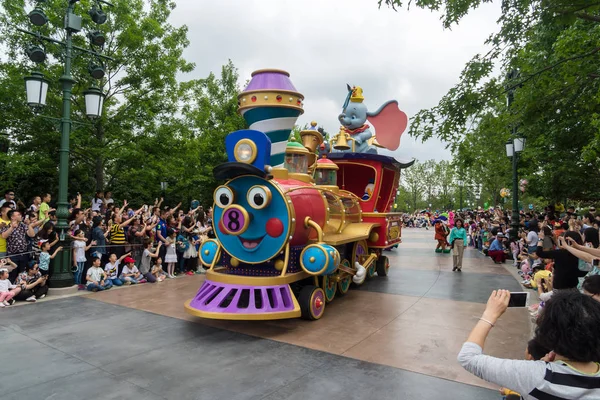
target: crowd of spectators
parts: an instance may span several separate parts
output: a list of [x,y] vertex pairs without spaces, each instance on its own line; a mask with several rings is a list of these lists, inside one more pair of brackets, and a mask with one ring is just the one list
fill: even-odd
[[[468,228],[468,243],[500,265],[510,259],[523,279],[522,286],[535,290],[529,307],[535,326],[535,335],[526,345],[526,360],[510,360],[483,355],[483,349],[487,336],[507,308],[511,296],[507,290],[494,291],[488,301],[486,309],[469,336],[458,357],[459,363],[468,371],[485,380],[503,386],[501,392],[506,400],[529,399],[600,399],[600,274],[600,216],[593,207],[578,215],[574,206],[559,212],[551,205],[541,211],[519,212],[519,230],[511,231],[511,212],[500,209],[478,210],[443,213],[448,217],[446,222],[451,228],[452,220],[465,220]],[[432,220],[439,224],[441,214],[426,211],[404,216],[405,227],[430,227]]]
[[159,282],[177,275],[192,275],[205,272],[198,260],[198,249],[201,243],[209,237],[213,237],[212,226],[212,209],[205,210],[195,200],[187,211],[181,210],[181,203],[172,208],[163,205],[163,199],[156,199],[152,206],[142,205],[134,210],[126,200],[118,204],[109,192],[97,192],[91,200],[89,208],[82,208],[82,199],[79,194],[69,201],[69,227],[62,242],[56,227],[56,209],[51,207],[52,198],[49,193],[33,198],[30,207],[15,199],[15,192],[7,189],[0,203],[0,307],[11,305],[18,300],[33,302],[46,296],[55,269],[54,262],[57,255],[65,251],[70,252],[74,280],[81,290],[99,291],[108,289],[114,286]]

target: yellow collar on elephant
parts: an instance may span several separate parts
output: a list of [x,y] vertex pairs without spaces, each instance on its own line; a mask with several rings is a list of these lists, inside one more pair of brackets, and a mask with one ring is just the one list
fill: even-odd
[[345,127],[343,128],[345,132],[350,133],[348,134],[352,135],[364,132],[365,131],[371,127],[367,124],[365,124],[360,127],[355,129],[349,129]]

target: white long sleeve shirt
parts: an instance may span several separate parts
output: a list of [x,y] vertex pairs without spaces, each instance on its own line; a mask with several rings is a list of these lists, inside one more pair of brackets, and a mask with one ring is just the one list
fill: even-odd
[[15,288],[18,286],[11,284],[11,282],[7,279],[3,279],[5,280],[0,280],[0,293],[8,292],[10,288],[11,289]]

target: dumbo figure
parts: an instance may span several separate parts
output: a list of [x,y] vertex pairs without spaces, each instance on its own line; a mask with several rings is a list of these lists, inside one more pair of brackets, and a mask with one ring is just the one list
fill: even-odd
[[[367,107],[363,102],[364,98],[362,88],[356,86],[351,88],[348,84],[348,94],[342,112],[338,117],[342,127],[337,139],[339,144],[339,135],[346,133],[349,149],[345,150],[336,149],[336,145],[334,142],[332,151],[337,152],[378,153],[375,146],[394,150],[398,148],[400,143],[400,138],[407,126],[408,120],[406,114],[399,109],[397,101],[393,100],[385,102],[376,112],[368,112]],[[370,125],[366,124],[367,118],[375,129],[375,136],[372,131]]]

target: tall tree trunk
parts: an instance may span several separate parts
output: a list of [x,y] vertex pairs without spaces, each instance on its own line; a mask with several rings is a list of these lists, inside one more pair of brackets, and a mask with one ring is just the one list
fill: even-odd
[[95,173],[96,187],[96,191],[104,191],[104,151],[103,153],[104,145],[104,130],[102,124],[99,124],[96,130],[96,136],[99,143],[99,147],[101,150],[98,154],[95,161]]

